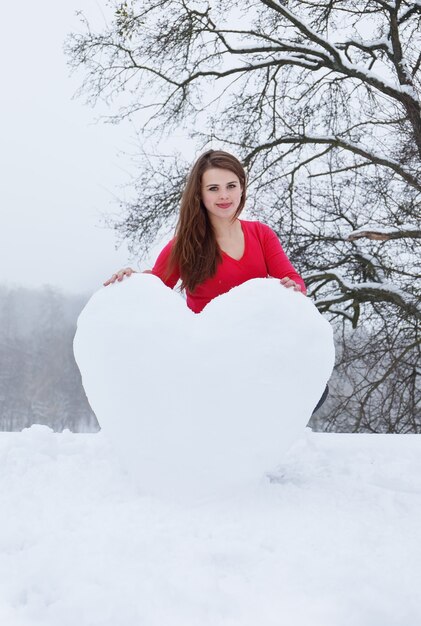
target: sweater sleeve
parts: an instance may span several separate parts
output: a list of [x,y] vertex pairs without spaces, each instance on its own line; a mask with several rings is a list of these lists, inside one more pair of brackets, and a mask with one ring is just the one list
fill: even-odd
[[271,228],[264,224],[260,224],[263,248],[268,274],[269,276],[281,279],[287,277],[293,280],[300,285],[304,294],[306,293],[306,287],[304,281],[292,265],[283,249],[279,240],[276,234]]
[[151,273],[158,277],[164,282],[166,286],[170,287],[171,289],[174,288],[180,277],[180,274],[178,268],[175,268],[172,273],[168,275],[168,265],[174,239],[173,239],[163,248],[158,256],[152,269]]

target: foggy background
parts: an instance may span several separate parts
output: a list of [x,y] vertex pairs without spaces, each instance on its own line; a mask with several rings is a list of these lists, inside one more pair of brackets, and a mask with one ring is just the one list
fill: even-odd
[[[96,22],[106,18],[99,3],[88,0],[65,0],[58,4],[48,0],[39,4],[25,0],[20,4],[19,17],[12,3],[6,3],[2,8],[2,88],[1,109],[2,131],[1,171],[2,175],[0,247],[0,284],[19,285],[32,288],[48,284],[66,292],[89,293],[96,289],[109,274],[127,263],[128,254],[125,245],[116,250],[114,233],[104,225],[104,219],[118,210],[118,197],[124,197],[124,185],[129,181],[128,170],[129,161],[121,151],[131,151],[133,130],[128,122],[117,127],[96,122],[102,108],[94,110],[79,99],[71,99],[80,83],[80,77],[71,76],[63,51],[63,43],[67,34],[78,27],[79,19],[75,14],[77,9],[84,9]],[[19,29],[19,46],[16,45],[16,29]]]
[[17,9],[11,2],[2,7],[1,55],[3,60],[1,111],[2,129],[1,176],[0,285],[0,430],[19,430],[35,422],[46,424],[57,430],[97,431],[99,426],[86,400],[71,350],[77,316],[89,297],[112,272],[128,263],[128,252],[124,244],[117,251],[114,232],[105,225],[105,220],[118,210],[118,198],[124,197],[128,176],[129,157],[124,156],[133,149],[133,128],[129,122],[116,126],[96,122],[99,113],[73,97],[81,78],[71,77],[63,51],[63,43],[67,34],[78,27],[79,19],[75,12],[81,8],[96,21],[107,19],[100,3],[87,0],[65,0],[58,4],[49,0],[38,4],[24,0]]

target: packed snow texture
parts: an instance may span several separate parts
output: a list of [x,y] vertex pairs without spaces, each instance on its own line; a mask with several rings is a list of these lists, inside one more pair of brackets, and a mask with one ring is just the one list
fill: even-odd
[[54,433],[44,426],[35,426],[20,433],[0,433],[0,625],[14,626],[414,626],[421,623],[419,592],[421,580],[421,437],[416,435],[354,435],[313,433],[307,428],[303,439],[293,445],[272,481],[228,497],[180,505],[167,499],[139,495],[124,473],[104,433],[90,434]]
[[213,300],[200,314],[193,314],[179,294],[166,287],[159,278],[149,274],[139,274],[99,291],[92,297],[79,317],[74,349],[86,394],[104,432],[110,439],[143,493],[179,498],[204,497],[231,493],[263,480],[281,459],[284,452],[303,432],[331,374],[334,362],[333,330],[310,300],[273,279],[253,279]]

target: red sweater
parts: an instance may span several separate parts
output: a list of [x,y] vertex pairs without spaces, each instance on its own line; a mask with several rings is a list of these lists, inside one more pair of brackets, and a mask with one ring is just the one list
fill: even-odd
[[[212,299],[253,278],[264,278],[269,276],[280,279],[288,277],[297,282],[305,293],[306,289],[304,282],[287,257],[275,232],[268,226],[257,221],[248,221],[240,220],[245,240],[245,247],[243,255],[240,260],[235,260],[222,250],[222,261],[218,266],[215,275],[198,285],[193,293],[186,290],[187,304],[192,311],[199,313]],[[173,288],[181,277],[178,268],[164,281],[165,274],[169,257],[174,240],[173,238],[163,249],[159,255],[151,272],[163,280],[167,286]]]

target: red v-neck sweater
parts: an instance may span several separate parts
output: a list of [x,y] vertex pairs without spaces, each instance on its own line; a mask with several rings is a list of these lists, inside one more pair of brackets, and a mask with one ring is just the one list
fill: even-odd
[[[242,259],[236,260],[222,250],[222,261],[218,266],[215,275],[198,285],[193,293],[186,290],[187,306],[197,314],[214,298],[227,292],[232,288],[254,278],[272,277],[280,279],[289,277],[300,285],[305,294],[306,290],[304,282],[287,257],[275,232],[269,227],[261,222],[240,220],[245,242],[245,247]],[[178,268],[164,281],[166,270],[174,238],[161,251],[151,272],[162,280],[168,287],[173,288],[181,277]]]

